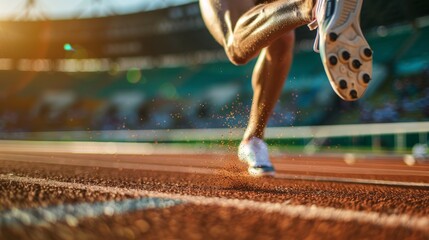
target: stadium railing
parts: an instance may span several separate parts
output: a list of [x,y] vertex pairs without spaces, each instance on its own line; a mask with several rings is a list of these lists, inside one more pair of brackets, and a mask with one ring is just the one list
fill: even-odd
[[[407,122],[405,123],[388,123],[366,124],[340,125],[318,126],[278,127],[268,128],[266,132],[266,139],[273,145],[279,147],[286,147],[302,146],[307,153],[312,153],[318,151],[326,142],[331,150],[339,149],[343,147],[366,150],[374,152],[384,149],[390,152],[400,153],[404,153],[417,143],[426,144],[429,130],[429,122]],[[218,128],[216,129],[177,129],[155,130],[118,130],[96,131],[74,131],[38,132],[0,133],[0,139],[5,140],[55,141],[80,141],[103,142],[130,142],[153,143],[179,143],[184,144],[189,143],[193,144],[210,143],[231,143],[234,145],[240,141],[244,132],[244,128]],[[390,142],[391,146],[385,145],[381,145],[382,141]],[[386,141],[386,137],[391,139]],[[365,147],[369,142],[369,146]]]

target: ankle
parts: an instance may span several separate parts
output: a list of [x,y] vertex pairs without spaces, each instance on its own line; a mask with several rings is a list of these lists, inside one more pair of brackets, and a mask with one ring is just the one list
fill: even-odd
[[264,141],[263,137],[253,136],[244,136],[242,140],[241,139],[241,143],[247,143],[253,139],[258,139]]

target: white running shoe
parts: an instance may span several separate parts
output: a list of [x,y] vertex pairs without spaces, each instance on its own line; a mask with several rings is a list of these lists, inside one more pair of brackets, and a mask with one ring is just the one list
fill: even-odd
[[268,148],[266,143],[262,140],[256,137],[252,137],[249,141],[245,142],[241,142],[238,149],[238,156],[240,160],[248,164],[248,171],[251,176],[259,177],[268,176],[274,176],[275,170],[272,164],[269,159]]
[[333,90],[343,99],[349,101],[353,101],[359,99],[363,94],[372,78],[372,57],[373,53],[364,37],[360,27],[360,14],[363,0],[318,0],[317,3],[315,20],[307,26],[312,30],[319,27],[314,46],[314,50],[320,53],[325,70]]

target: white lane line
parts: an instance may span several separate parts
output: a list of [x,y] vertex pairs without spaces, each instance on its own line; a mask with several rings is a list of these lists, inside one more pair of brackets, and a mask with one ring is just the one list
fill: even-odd
[[231,199],[215,197],[210,197],[186,195],[174,194],[134,189],[100,186],[56,181],[37,178],[30,178],[6,175],[0,175],[0,180],[43,185],[65,188],[70,188],[101,192],[120,194],[126,194],[138,197],[153,197],[179,200],[198,205],[211,205],[223,207],[231,207],[244,210],[254,210],[269,213],[276,213],[283,214],[290,217],[299,218],[309,220],[327,220],[343,222],[355,222],[382,226],[387,227],[403,227],[422,231],[429,234],[429,217],[419,217],[406,214],[390,214],[374,212],[367,212],[333,208],[329,207],[325,207],[298,205],[290,205],[283,203],[276,203],[258,202],[249,200]]
[[275,178],[285,179],[292,180],[297,180],[325,182],[346,183],[358,184],[375,185],[391,186],[404,187],[416,187],[429,188],[429,183],[419,182],[405,182],[397,181],[381,180],[371,179],[353,178],[335,177],[319,176],[313,175],[315,176],[307,176],[292,174],[276,173]]
[[60,221],[64,221],[69,225],[73,227],[77,225],[79,220],[85,218],[94,218],[103,215],[111,216],[115,214],[119,214],[141,210],[159,208],[165,208],[174,206],[183,203],[183,201],[174,199],[152,198],[141,198],[137,199],[128,199],[121,201],[111,201],[91,203],[69,204],[54,206],[37,208],[23,209],[14,208],[10,210],[0,212],[0,227],[14,226],[24,225],[28,226],[33,225],[39,226]]
[[[93,167],[99,167],[121,169],[128,169],[152,171],[183,173],[204,174],[219,174],[219,169],[211,168],[205,168],[189,166],[178,166],[176,165],[172,166],[156,164],[136,163],[114,162],[110,161],[79,159],[79,160],[61,157],[49,158],[42,156],[32,156],[16,154],[8,154],[0,153],[0,160],[22,162],[39,163],[63,165]],[[283,173],[277,173],[274,178],[294,180],[313,181],[329,182],[376,185],[407,187],[420,187],[429,188],[429,183],[419,182],[392,181],[388,180],[379,180],[355,178],[331,177],[312,175],[287,174]]]
[[189,166],[165,165],[159,164],[137,163],[131,163],[114,161],[110,161],[90,159],[75,159],[68,157],[59,157],[51,158],[44,156],[33,156],[18,154],[6,154],[0,153],[0,160],[9,161],[21,162],[34,163],[53,164],[60,165],[77,166],[88,167],[98,167],[120,169],[130,169],[137,170],[158,171],[167,172],[184,173],[215,174],[215,170],[210,168],[201,168]]
[[368,167],[355,167],[351,168],[350,166],[324,166],[301,164],[293,164],[275,163],[274,166],[278,169],[286,170],[291,171],[301,171],[306,168],[310,171],[316,171],[322,173],[331,173],[354,174],[369,175],[398,176],[416,176],[429,177],[429,171],[422,170],[400,169],[379,169]]

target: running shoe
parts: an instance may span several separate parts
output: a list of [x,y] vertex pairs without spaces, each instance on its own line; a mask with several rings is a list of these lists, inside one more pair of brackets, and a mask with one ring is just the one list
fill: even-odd
[[363,0],[318,0],[315,15],[315,20],[307,26],[312,30],[318,28],[318,32],[316,38],[314,46],[314,50],[320,54],[323,65],[333,90],[343,99],[349,101],[353,101],[359,99],[364,93],[372,78],[372,59],[373,53],[362,33],[360,26],[360,14]]
[[241,161],[245,162],[248,166],[248,173],[252,176],[259,177],[270,176],[274,176],[275,170],[272,164],[269,159],[268,148],[266,143],[262,140],[256,137],[252,137],[249,141],[245,142],[244,141],[239,145],[238,152],[238,156]]

